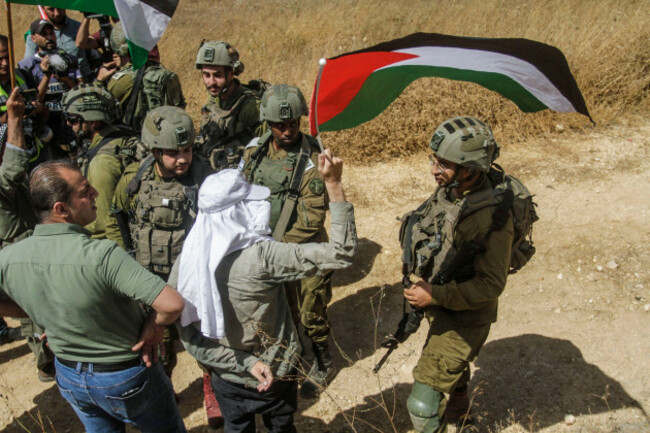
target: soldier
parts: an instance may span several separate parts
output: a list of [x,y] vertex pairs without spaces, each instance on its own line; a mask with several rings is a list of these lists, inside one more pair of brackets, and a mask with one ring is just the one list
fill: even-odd
[[[21,94],[17,87],[7,99],[3,108],[7,115],[6,140],[2,162],[0,166],[0,248],[6,247],[31,235],[38,220],[34,206],[30,198],[27,176],[31,155],[35,153],[35,147],[29,148],[23,129],[25,105]],[[54,354],[46,347],[46,342],[37,337],[43,334],[44,329],[28,318],[21,318],[21,336],[26,337],[29,346],[35,356],[39,381],[49,382],[54,380],[55,371],[54,364]],[[11,331],[11,336],[15,338],[15,331]],[[0,72],[0,79],[4,78]],[[0,60],[2,54],[0,49]]]
[[119,56],[122,67],[118,70],[102,68],[98,74],[97,80],[101,85],[106,84],[109,91],[120,101],[122,112],[122,123],[137,131],[141,131],[144,119],[149,111],[161,106],[173,106],[184,108],[186,104],[178,77],[174,72],[168,70],[162,66],[157,58],[150,54],[148,61],[143,67],[135,71],[131,62],[126,37],[121,22],[117,22],[111,32],[110,41],[113,52]]
[[241,159],[246,144],[257,135],[257,130],[261,124],[259,117],[259,96],[236,78],[244,69],[244,65],[239,59],[239,55],[236,49],[226,42],[218,41],[204,41],[198,50],[195,68],[200,69],[203,82],[210,95],[206,104],[202,108],[202,120],[197,145],[204,156],[209,159],[211,166],[218,171],[224,168],[235,168]]
[[[411,272],[422,279],[404,290],[404,296],[411,306],[425,312],[430,327],[422,354],[413,372],[415,382],[407,406],[415,429],[419,432],[433,432],[446,431],[447,421],[456,420],[468,411],[467,385],[470,377],[469,363],[475,359],[487,338],[491,324],[496,321],[498,298],[506,285],[514,230],[510,209],[512,201],[505,208],[493,190],[494,186],[488,172],[500,151],[489,127],[479,120],[471,117],[458,117],[448,120],[438,127],[430,141],[432,172],[438,187],[432,196],[415,211],[408,214],[403,226],[401,243],[409,260],[405,260],[407,277]],[[444,393],[451,394],[449,406]]]
[[[138,139],[134,137],[136,132],[112,125],[120,116],[119,102],[103,87],[87,84],[82,84],[67,92],[62,102],[67,122],[76,136],[77,148],[76,160],[83,174],[98,192],[99,196],[96,202],[97,210],[97,218],[86,229],[90,231],[93,239],[106,239],[105,229],[114,192],[117,184],[127,166],[136,161],[137,145]],[[123,242],[118,242],[123,247]]]
[[[273,86],[263,94],[260,110],[260,120],[267,122],[269,130],[256,141],[248,145],[244,157],[244,171],[251,183],[270,187],[271,216],[270,223],[275,240],[291,243],[327,242],[327,234],[324,225],[328,204],[328,200],[323,181],[316,168],[318,164],[319,145],[314,138],[300,132],[300,117],[309,114],[305,100],[298,87],[283,84]],[[302,321],[307,336],[312,342],[314,361],[307,378],[301,388],[301,397],[312,398],[333,378],[335,372],[328,348],[328,339],[330,331],[326,308],[331,298],[331,273],[324,276],[315,276],[293,283],[287,283],[287,294],[296,326]]]
[[[117,186],[113,198],[113,211],[106,228],[106,237],[119,243],[123,238],[132,238],[132,245],[128,245],[130,239],[125,242],[127,249],[134,248],[136,260],[144,267],[166,280],[174,262],[180,253],[184,240],[196,217],[198,189],[204,180],[212,171],[206,161],[192,155],[195,132],[192,120],[181,108],[165,106],[156,108],[148,113],[143,126],[141,139],[144,145],[151,149],[151,154],[140,162],[129,165]],[[166,328],[165,348],[166,356],[162,362],[169,377],[177,361],[173,342],[178,339],[174,326]],[[127,233],[121,232],[118,218],[123,222],[122,227]]]

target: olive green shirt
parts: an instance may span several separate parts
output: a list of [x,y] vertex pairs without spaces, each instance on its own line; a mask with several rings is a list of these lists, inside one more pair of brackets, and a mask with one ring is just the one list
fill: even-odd
[[[322,179],[318,170],[318,150],[312,146],[311,158],[306,168],[301,182],[300,193],[294,211],[294,216],[289,221],[296,220],[293,224],[289,224],[281,242],[297,243],[327,241],[327,233],[324,227],[328,205],[327,194],[323,186],[319,191],[310,186],[315,179],[319,181],[319,185],[323,185]],[[268,150],[265,157],[271,160],[281,160],[287,158],[289,152],[294,153],[300,153],[300,140],[287,151],[283,149],[275,150],[271,142],[268,143]],[[251,146],[246,149],[243,159],[246,165],[250,161],[253,154],[259,147]],[[252,175],[253,183],[258,183]],[[245,174],[251,179],[250,173]]]
[[113,242],[106,240],[91,240],[89,232],[79,225],[63,223],[37,225],[32,236],[0,251],[0,297],[9,296],[34,320],[46,330],[50,348],[56,356],[66,360],[102,363],[115,363],[135,359],[139,354],[131,351],[131,347],[137,342],[146,316],[140,303],[151,305],[165,286],[164,281],[143,268]]
[[7,143],[5,148],[0,171],[0,240],[1,246],[12,243],[29,235],[38,221],[29,193],[27,175],[30,153]]
[[[116,138],[104,145],[101,151],[93,158],[88,166],[87,178],[89,183],[97,190],[99,194],[96,200],[97,212],[97,218],[85,228],[91,232],[93,239],[106,239],[105,229],[110,213],[110,209],[115,189],[121,177],[123,171],[122,162],[116,157],[114,152],[105,152],[104,149],[116,149],[123,143],[123,138]],[[98,131],[94,136],[87,150],[92,150],[107,136],[117,131],[117,127],[107,126]]]
[[[458,282],[453,280],[443,285],[432,285],[432,305],[445,308],[458,323],[465,326],[477,326],[495,322],[497,317],[498,298],[505,288],[508,273],[511,248],[514,232],[512,218],[510,218],[504,228],[493,232],[485,244],[485,252],[476,256],[473,261],[474,276],[466,281]],[[454,246],[459,250],[468,242],[473,241],[482,243],[492,223],[492,216],[496,206],[483,208],[465,217],[458,223],[453,239]],[[478,188],[492,188],[487,181]],[[461,205],[461,201],[456,202]]]
[[[225,257],[217,268],[215,276],[221,297],[225,323],[225,337],[217,341],[201,335],[199,322],[179,329],[180,337],[188,352],[201,363],[211,367],[225,380],[253,387],[257,387],[258,381],[248,372],[258,360],[270,365],[276,379],[295,374],[295,367],[299,364],[300,344],[298,334],[294,326],[282,283],[317,275],[323,275],[333,270],[346,268],[352,264],[357,250],[357,239],[353,206],[347,202],[331,203],[331,238],[329,243],[311,243],[300,245],[269,241],[257,243],[245,249],[234,252]],[[169,285],[176,286],[178,278],[178,264],[172,271],[169,281]]]

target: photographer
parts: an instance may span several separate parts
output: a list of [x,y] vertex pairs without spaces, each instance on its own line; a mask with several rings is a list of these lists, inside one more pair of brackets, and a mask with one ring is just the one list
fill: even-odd
[[78,68],[78,61],[76,57],[68,54],[63,50],[57,47],[57,41],[53,26],[49,21],[40,19],[33,22],[30,27],[31,35],[31,39],[37,46],[37,51],[34,55],[21,60],[18,65],[21,68],[28,70],[37,79],[42,82],[44,77],[48,77],[48,83],[60,82],[64,84],[68,87],[62,91],[58,90],[60,86],[49,86],[48,93],[56,92],[61,93],[75,86],[78,82],[82,82],[82,75]]
[[77,58],[68,54],[64,51],[57,48],[54,28],[49,21],[38,19],[31,24],[31,39],[39,48],[36,54],[19,62],[19,67],[28,70],[39,82],[38,88],[39,92],[38,100],[46,105],[50,112],[47,124],[55,136],[53,143],[59,146],[51,146],[51,150],[55,158],[64,158],[71,149],[68,146],[74,138],[70,128],[66,126],[62,111],[61,102],[64,93],[75,86],[79,82],[83,82],[78,66]]
[[[29,161],[32,166],[49,157],[45,144],[52,138],[52,131],[45,125],[49,115],[49,110],[37,100],[37,84],[33,76],[27,71],[20,69],[15,70],[16,85],[20,88],[22,97],[25,101],[25,112],[21,127],[27,148],[33,149]],[[8,40],[6,36],[0,34],[0,124],[8,124],[7,113],[7,103],[11,90],[10,66],[8,52]],[[0,145],[4,145],[6,134],[1,134]]]
[[[68,17],[66,9],[44,6],[43,9],[47,16],[47,20],[53,25],[58,47],[63,50],[68,54],[77,58],[79,62],[79,68],[86,82],[91,82],[93,78],[89,63],[90,56],[98,53],[91,51],[85,51],[77,48],[75,41],[78,30],[80,26],[80,22]],[[37,45],[31,38],[27,38],[25,42],[25,53],[24,58],[28,58],[37,52]]]
[[[120,57],[114,54],[110,45],[110,36],[113,24],[119,21],[118,19],[104,15],[96,14],[89,14],[85,13],[77,34],[75,42],[77,47],[81,50],[92,50],[93,53],[100,52],[90,59],[91,68],[93,73],[93,77],[96,77],[100,69],[104,68],[110,71],[115,71],[122,65]],[[99,22],[100,29],[91,35],[89,29],[91,20],[95,19]]]

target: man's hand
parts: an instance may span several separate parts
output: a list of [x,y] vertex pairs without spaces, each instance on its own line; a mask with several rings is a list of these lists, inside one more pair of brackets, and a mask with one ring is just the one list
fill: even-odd
[[105,82],[116,72],[118,67],[115,61],[110,62],[106,62],[99,68],[96,79],[101,82]]
[[149,367],[158,362],[158,349],[160,344],[163,340],[164,326],[160,326],[155,323],[157,314],[155,311],[152,311],[144,323],[138,342],[132,347],[132,351],[136,352],[140,350],[142,359],[146,366]]
[[51,66],[49,62],[49,56],[45,55],[42,59],[40,65],[41,69],[46,76],[51,77],[53,73],[51,70]]
[[422,280],[412,285],[408,288],[404,290],[404,296],[407,301],[412,307],[417,308],[423,308],[431,305],[432,298],[431,293],[433,288],[426,282]]
[[274,379],[271,367],[261,361],[257,361],[253,366],[250,371],[251,375],[255,377],[260,383],[257,388],[258,392],[262,393],[268,391],[273,383]]
[[343,167],[343,161],[337,157],[333,157],[330,149],[325,149],[324,152],[318,155],[318,169],[325,184],[328,194],[330,202],[340,202],[345,201],[345,197],[343,187],[341,182]]
[[25,103],[22,95],[20,89],[17,87],[13,89],[6,103],[8,117],[8,121],[14,120],[18,120],[22,119],[25,109]]

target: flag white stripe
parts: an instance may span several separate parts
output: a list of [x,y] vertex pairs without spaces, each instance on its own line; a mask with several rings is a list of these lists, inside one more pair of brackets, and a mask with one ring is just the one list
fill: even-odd
[[378,70],[403,66],[416,66],[414,65],[454,68],[457,69],[496,73],[506,75],[526,89],[549,108],[559,112],[572,112],[577,111],[568,99],[563,95],[559,91],[546,76],[533,65],[516,57],[504,54],[487,51],[453,47],[424,46],[404,49],[394,51],[418,56],[418,57],[391,64]]
[[162,36],[171,18],[165,14],[138,0],[114,0],[115,6],[124,29],[127,39],[136,45],[149,51],[154,47]]

